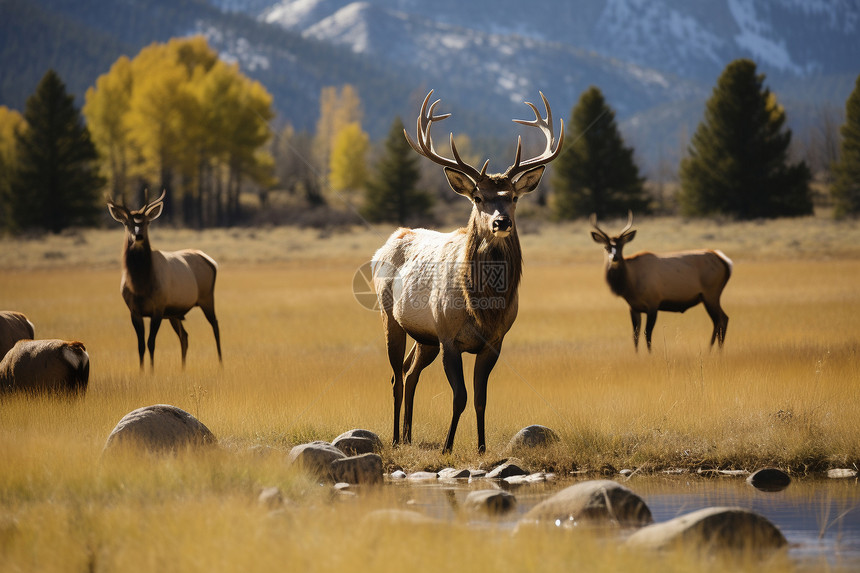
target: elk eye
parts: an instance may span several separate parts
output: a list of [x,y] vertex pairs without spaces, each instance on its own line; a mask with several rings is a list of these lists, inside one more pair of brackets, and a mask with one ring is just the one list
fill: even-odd
[[473,196],[473,200],[475,204],[479,204],[483,201],[482,200],[479,196],[475,196],[474,198]]
[[512,200],[514,204],[518,202],[518,197],[516,196],[514,196]]

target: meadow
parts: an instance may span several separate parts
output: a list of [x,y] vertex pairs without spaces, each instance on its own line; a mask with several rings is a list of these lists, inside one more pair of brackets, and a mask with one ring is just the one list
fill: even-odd
[[[166,324],[159,333],[154,372],[139,372],[135,336],[119,292],[121,229],[115,228],[0,241],[0,308],[24,312],[35,324],[37,338],[78,339],[86,344],[92,363],[87,396],[71,401],[47,397],[7,396],[0,403],[0,571],[152,571],[387,570],[452,566],[552,571],[581,566],[593,570],[686,570],[684,559],[651,561],[607,549],[587,534],[510,535],[456,524],[443,528],[357,527],[370,508],[402,506],[404,499],[382,487],[346,504],[333,501],[331,492],[285,464],[285,453],[294,445],[316,439],[330,440],[350,428],[368,428],[390,442],[392,402],[380,317],[355,301],[352,278],[393,228],[361,227],[328,231],[288,228],[192,231],[155,226],[149,233],[155,249],[201,248],[220,262],[215,297],[225,359],[219,367],[212,333],[201,312],[193,309],[185,321],[190,340],[186,371],[181,371],[178,339]],[[734,260],[734,273],[722,297],[729,320],[725,349],[709,349],[711,323],[701,305],[681,314],[659,313],[652,353],[634,350],[626,302],[612,295],[603,279],[603,250],[589,239],[587,223],[547,224],[524,217],[520,221],[525,265],[518,317],[488,385],[487,454],[477,455],[471,396],[451,456],[440,454],[451,410],[451,392],[439,362],[424,371],[415,399],[414,444],[382,452],[386,469],[486,468],[505,458],[508,439],[529,423],[550,426],[562,437],[559,444],[522,458],[532,468],[558,474],[628,468],[647,474],[667,469],[748,469],[777,465],[799,479],[811,479],[828,468],[860,465],[860,362],[860,328],[860,224],[817,217],[766,222],[708,222],[663,218],[637,220],[638,235],[627,251],[720,248]],[[167,458],[131,457],[118,464],[100,464],[100,451],[113,426],[130,410],[158,403],[173,404],[197,416],[220,440],[215,452]],[[278,486],[291,501],[286,511],[273,516],[255,502],[261,487]],[[622,222],[600,222],[609,233]],[[792,565],[778,561],[769,565],[780,571]],[[473,361],[466,357],[467,389]]]

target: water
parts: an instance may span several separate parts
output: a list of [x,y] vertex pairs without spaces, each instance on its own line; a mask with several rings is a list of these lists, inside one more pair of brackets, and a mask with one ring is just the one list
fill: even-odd
[[[789,557],[797,563],[800,569],[812,569],[824,566],[860,571],[860,482],[856,480],[794,480],[784,491],[768,492],[757,490],[740,477],[703,478],[690,475],[661,477],[644,476],[617,480],[643,498],[657,523],[706,507],[737,506],[752,510],[766,517],[780,529],[789,542]],[[412,483],[400,482],[411,507],[439,519],[452,520],[460,513],[460,506],[470,490],[487,488],[490,482],[479,480],[473,481],[452,480],[448,481]],[[512,529],[521,516],[541,501],[575,482],[571,480],[560,480],[537,484],[528,484],[506,488],[517,497],[517,510],[492,521],[474,517],[471,525]]]

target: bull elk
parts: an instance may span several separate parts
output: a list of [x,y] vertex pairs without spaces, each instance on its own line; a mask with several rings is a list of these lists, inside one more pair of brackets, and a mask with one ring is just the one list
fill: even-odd
[[606,279],[613,293],[624,298],[629,305],[633,328],[634,345],[637,351],[641,324],[641,312],[646,314],[645,338],[650,353],[652,334],[656,322],[658,311],[682,312],[702,302],[713,323],[711,346],[717,341],[723,347],[728,319],[720,304],[721,294],[731,275],[733,263],[725,254],[718,250],[694,250],[659,254],[642,252],[627,257],[623,257],[623,247],[634,238],[636,231],[632,229],[633,213],[629,211],[627,224],[618,235],[610,237],[598,227],[595,213],[591,215],[590,221],[594,229],[591,233],[593,240],[606,248]]
[[0,311],[0,359],[14,346],[17,341],[24,339],[33,339],[35,334],[33,325],[24,314],[13,311]]
[[150,355],[150,366],[154,368],[154,353],[156,336],[163,318],[167,318],[180,340],[183,369],[185,365],[188,343],[188,335],[182,323],[187,312],[196,306],[201,308],[214,333],[219,361],[221,361],[220,331],[214,308],[214,289],[218,265],[211,257],[198,250],[182,250],[173,252],[152,250],[148,235],[149,224],[162,214],[165,191],[153,202],[146,201],[140,209],[132,211],[108,199],[107,206],[112,217],[125,226],[126,234],[123,250],[121,289],[121,294],[131,313],[131,320],[137,335],[140,366],[142,371],[146,347],[144,343],[144,317],[150,317],[150,331],[147,343]]
[[[467,396],[463,371],[462,352],[476,354],[473,381],[479,452],[485,451],[485,413],[488,378],[499,357],[503,339],[515,320],[518,309],[518,290],[522,267],[522,255],[515,222],[515,209],[519,198],[537,188],[547,164],[559,155],[563,139],[563,124],[556,144],[550,107],[545,97],[541,94],[547,115],[544,119],[535,105],[526,102],[536,116],[535,121],[513,120],[520,124],[540,128],[546,140],[545,150],[534,158],[522,160],[521,138],[517,146],[515,161],[503,174],[487,174],[487,159],[480,171],[462,160],[450,134],[452,159],[439,155],[435,150],[430,133],[431,125],[451,115],[433,115],[439,99],[428,106],[433,91],[424,100],[417,122],[417,143],[403,132],[415,152],[442,166],[452,190],[473,203],[468,226],[449,233],[420,229],[399,228],[373,256],[373,283],[381,308],[389,362],[393,371],[392,379],[394,402],[393,444],[400,442],[399,421],[402,401],[404,405],[402,440],[411,443],[414,395],[420,374],[441,352],[444,371],[453,392],[452,418],[442,452],[451,452],[459,419],[466,406]],[[415,341],[404,362],[407,335]]]
[[30,340],[24,339],[18,341],[0,361],[0,391],[7,392],[84,394],[87,388],[90,366],[88,354],[82,342],[53,339],[45,340]]

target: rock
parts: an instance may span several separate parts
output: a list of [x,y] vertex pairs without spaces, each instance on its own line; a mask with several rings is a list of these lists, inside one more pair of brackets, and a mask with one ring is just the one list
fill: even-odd
[[317,477],[327,479],[331,479],[331,465],[333,461],[346,458],[344,453],[327,442],[319,441],[298,445],[292,448],[287,457],[287,461],[291,465],[295,464],[299,467]]
[[284,504],[284,497],[279,487],[267,487],[261,491],[258,497],[258,502],[260,505],[272,510],[281,508]]
[[507,446],[510,451],[515,451],[522,448],[527,449],[546,446],[559,441],[559,437],[554,431],[547,427],[540,425],[530,425],[520,430],[510,441]]
[[[348,440],[356,438],[370,441],[372,445],[372,449],[368,451],[356,451],[354,455],[365,453],[377,453],[383,450],[383,443],[379,436],[370,430],[362,429],[353,429],[341,434],[332,441],[332,444],[338,447],[338,443],[344,440]],[[364,445],[364,442],[356,442],[356,444]]]
[[117,424],[108,437],[102,453],[126,446],[138,447],[157,453],[174,453],[187,448],[193,448],[215,444],[217,440],[209,429],[188,412],[174,406],[161,404],[140,408],[125,415]]
[[491,479],[504,479],[512,476],[527,475],[530,473],[516,464],[521,462],[518,460],[510,460],[495,468],[486,475],[486,478]]
[[470,470],[470,479],[480,479],[486,477],[487,473],[487,471],[482,469],[473,469],[475,470]]
[[633,533],[626,542],[628,546],[652,549],[663,549],[675,547],[683,547],[698,550],[771,550],[781,548],[787,545],[786,539],[777,527],[764,517],[747,509],[736,507],[712,507],[692,512],[667,521],[647,526]]
[[762,468],[753,473],[746,479],[747,483],[759,490],[771,492],[781,491],[788,487],[791,482],[791,478],[784,472],[777,468]]
[[446,468],[438,471],[438,479],[466,479],[471,477],[471,473],[469,469],[458,470],[455,468]]
[[831,469],[827,471],[827,477],[829,478],[836,479],[855,478],[858,476],[858,472],[856,470],[848,468],[842,468],[840,469]]
[[465,506],[470,510],[484,512],[494,515],[500,515],[514,510],[516,506],[516,497],[506,491],[500,490],[487,489],[469,492],[465,500]]
[[355,437],[338,438],[331,444],[348,456],[360,455],[375,452],[374,444],[373,441],[367,438]]
[[653,519],[649,508],[641,498],[629,489],[611,480],[590,480],[569,486],[534,507],[521,518],[519,525],[536,524],[547,524],[565,527],[574,527],[581,524],[598,525],[616,525],[624,527],[640,527],[652,523]]
[[382,483],[383,479],[383,467],[382,458],[377,454],[371,453],[338,459],[331,462],[331,475],[336,482],[344,482],[350,484],[375,484]]
[[435,472],[419,471],[407,475],[407,479],[411,481],[434,481],[438,479],[438,476]]
[[406,479],[407,475],[404,471],[400,470],[396,470],[390,474],[390,478],[394,480],[399,480]]

